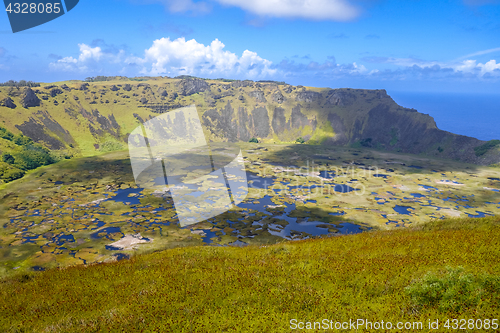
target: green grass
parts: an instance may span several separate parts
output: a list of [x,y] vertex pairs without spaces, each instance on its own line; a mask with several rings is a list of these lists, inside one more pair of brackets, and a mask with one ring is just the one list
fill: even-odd
[[500,140],[491,140],[489,141],[488,141],[484,144],[474,148],[475,154],[478,157],[483,155],[488,151],[491,149],[500,145]]
[[481,219],[455,219],[430,223],[417,228],[410,228],[394,231],[378,231],[346,236],[282,243],[270,246],[251,246],[243,248],[213,247],[198,247],[178,248],[134,257],[130,260],[89,266],[78,266],[10,277],[0,281],[0,327],[3,332],[124,332],[141,331],[180,332],[290,332],[290,320],[306,321],[319,321],[325,318],[335,321],[347,321],[361,318],[373,321],[422,321],[425,327],[429,319],[443,321],[448,318],[498,318],[500,297],[497,289],[486,288],[477,302],[467,303],[457,312],[454,307],[444,308],[433,302],[416,303],[406,287],[428,281],[428,272],[437,274],[447,267],[463,267],[464,273],[497,281],[500,274],[498,258],[500,254],[500,217],[489,217]]
[[500,276],[476,276],[472,274],[466,274],[463,267],[446,267],[446,273],[441,276],[437,276],[434,272],[429,272],[420,280],[405,288],[407,293],[418,307],[436,307],[442,312],[459,312],[469,308],[476,308],[484,298],[488,297],[488,294],[498,294],[500,291]]
[[390,132],[391,138],[390,145],[393,146],[397,144],[399,140],[399,136],[397,128],[393,127],[392,127]]

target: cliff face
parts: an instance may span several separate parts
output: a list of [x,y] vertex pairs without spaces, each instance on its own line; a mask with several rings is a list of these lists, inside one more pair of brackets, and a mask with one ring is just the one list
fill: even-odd
[[[177,79],[155,78],[139,82],[120,78],[111,82],[53,84],[14,93],[7,88],[0,88],[0,100],[9,102],[0,103],[0,119],[10,131],[22,133],[53,149],[72,149],[89,156],[104,143],[110,141],[121,144],[124,148],[129,133],[140,123],[152,118],[158,114],[183,106],[196,104],[207,136],[213,141],[246,141],[254,137],[263,142],[294,142],[300,136],[310,143],[333,145],[346,145],[381,149],[449,158],[479,164],[499,163],[500,153],[494,148],[478,158],[473,149],[485,143],[477,139],[453,134],[438,129],[432,117],[397,105],[384,90],[306,88],[268,82],[209,80],[190,78]],[[12,108],[17,104],[25,108]]]

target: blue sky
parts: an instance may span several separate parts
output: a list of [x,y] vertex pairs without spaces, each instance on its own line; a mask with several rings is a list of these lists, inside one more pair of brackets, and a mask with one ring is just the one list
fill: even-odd
[[500,0],[462,0],[450,1],[405,0],[207,0],[203,1],[157,0],[83,0],[70,12],[45,24],[13,35],[6,13],[0,14],[0,81],[25,79],[34,81],[49,82],[100,75],[151,76],[174,76],[186,74],[207,78],[266,79],[285,81],[290,84],[337,88],[342,87],[412,91],[495,93],[500,92]]

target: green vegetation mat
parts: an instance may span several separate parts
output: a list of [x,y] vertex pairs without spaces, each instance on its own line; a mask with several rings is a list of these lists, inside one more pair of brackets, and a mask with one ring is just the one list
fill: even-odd
[[[134,181],[127,151],[122,151],[62,161],[27,172],[26,176],[3,186],[0,190],[0,277],[40,269],[114,261],[118,257],[182,246],[203,245],[208,242],[214,245],[227,245],[240,240],[247,244],[262,245],[273,244],[285,240],[275,233],[290,223],[281,215],[285,207],[291,207],[288,216],[299,221],[317,223],[323,231],[323,235],[341,233],[343,224],[359,225],[362,229],[392,229],[425,224],[432,220],[453,217],[475,217],[499,215],[500,172],[498,167],[487,167],[471,165],[445,160],[385,152],[363,148],[357,149],[303,145],[240,143],[248,173],[268,180],[269,189],[255,188],[251,179],[245,208],[237,207],[210,220],[184,228],[178,226],[172,200],[162,196],[162,189],[139,189]],[[141,234],[134,240],[141,242],[118,251],[112,247],[114,243]],[[315,235],[300,230],[289,235],[288,239],[306,239]],[[120,191],[125,194],[120,201],[112,200]],[[338,192],[339,188],[353,188],[350,192]]]

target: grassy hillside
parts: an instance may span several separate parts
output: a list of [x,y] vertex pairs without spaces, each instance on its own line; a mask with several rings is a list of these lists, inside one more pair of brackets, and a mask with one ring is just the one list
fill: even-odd
[[[68,156],[90,156],[101,152],[126,148],[128,134],[141,123],[165,111],[194,104],[198,109],[207,138],[216,141],[247,141],[254,136],[261,142],[274,143],[293,143],[301,136],[308,144],[353,145],[446,158],[481,164],[490,164],[500,161],[497,147],[485,147],[478,156],[473,149],[485,144],[481,141],[445,132],[438,129],[432,117],[397,105],[384,90],[351,89],[347,88],[336,89],[295,86],[272,82],[209,80],[182,77],[178,78],[134,78],[117,77],[104,81],[89,82],[75,81],[43,83],[38,87],[0,87],[0,125],[15,134],[22,133],[51,150],[61,151]],[[0,153],[8,152],[10,148],[0,143]]]
[[[9,183],[0,184],[0,332],[150,332],[294,332],[293,323],[342,322],[360,319],[373,322],[422,322],[424,332],[430,321],[439,320],[442,332],[447,319],[481,319],[494,330],[493,319],[498,319],[500,295],[500,221],[499,212],[500,167],[478,166],[498,161],[498,142],[484,142],[438,130],[432,117],[399,106],[382,90],[328,89],[287,85],[283,83],[179,78],[114,78],[93,82],[67,81],[26,88],[0,87],[0,178]],[[243,204],[206,221],[180,229],[173,200],[161,188],[139,188],[134,179],[126,146],[128,134],[142,123],[170,109],[196,104],[208,140],[238,142],[249,178],[249,193]],[[356,235],[337,236],[351,224],[373,229]],[[311,222],[318,225],[306,231],[291,229],[289,239],[303,239],[286,243],[285,229]],[[119,248],[116,243],[131,236],[141,243]],[[267,189],[256,186],[259,178],[273,185]],[[358,331],[371,331],[362,325]],[[449,216],[476,217],[453,219]]]
[[[138,256],[132,259],[113,263],[71,267],[15,276],[0,281],[0,327],[3,332],[109,332],[128,331],[198,332],[290,332],[293,318],[300,322],[312,322],[326,319],[338,322],[361,319],[373,322],[422,322],[425,332],[429,321],[439,320],[441,331],[449,331],[443,327],[447,319],[498,319],[500,295],[500,266],[498,260],[500,253],[500,219],[495,217],[480,219],[456,219],[434,222],[421,227],[390,231],[376,231],[353,235],[284,243],[268,246],[251,246],[243,248],[213,247],[199,247],[179,248]],[[435,273],[435,277],[425,275],[429,272]],[[362,326],[359,331],[371,331]],[[446,272],[447,265],[453,269]]]

